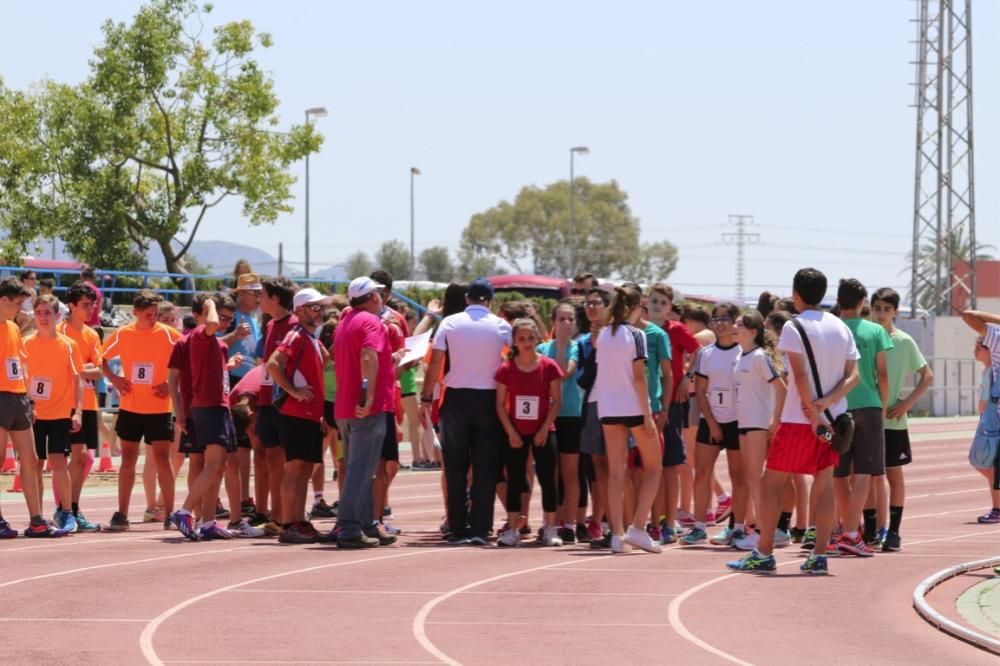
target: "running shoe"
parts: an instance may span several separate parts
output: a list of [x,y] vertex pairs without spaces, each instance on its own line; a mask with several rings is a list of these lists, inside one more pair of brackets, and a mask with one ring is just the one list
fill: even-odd
[[62,537],[68,534],[67,530],[58,528],[50,522],[43,521],[39,523],[31,522],[28,527],[24,530],[24,536],[31,538],[51,538]]
[[751,531],[739,539],[733,539],[732,544],[737,550],[756,552],[756,550],[760,540],[760,535],[755,531]]
[[[709,539],[709,542],[713,545],[717,545],[728,546],[733,544],[737,531],[726,526],[718,533]],[[741,539],[743,537],[743,533],[739,533]]]
[[336,512],[327,504],[325,500],[320,499],[311,506],[310,516],[314,518],[336,518]]
[[549,525],[544,527],[541,540],[541,543],[546,546],[562,546],[563,542],[559,535],[559,528],[553,525]]
[[268,520],[268,521],[257,526],[264,530],[267,536],[278,536],[282,533],[282,528],[275,521]]
[[516,547],[520,545],[521,537],[517,530],[512,530],[508,529],[500,535],[497,541],[497,547]]
[[193,517],[189,512],[176,511],[171,515],[170,519],[176,526],[179,532],[185,537],[193,541],[199,540],[201,535],[195,527]]
[[376,539],[379,546],[386,546],[394,544],[397,540],[396,536],[383,532],[380,528],[378,524],[369,524],[363,531],[367,537]]
[[156,507],[146,508],[146,509],[143,515],[143,523],[151,523],[162,522],[165,518],[162,508]]
[[580,543],[589,543],[591,539],[588,527],[581,523],[576,523],[575,533],[576,541]]
[[802,550],[812,550],[815,548],[817,536],[816,528],[811,527],[805,530],[800,546]]
[[646,532],[655,544],[662,545],[662,534],[659,526],[651,523],[646,526]]
[[696,522],[694,516],[691,512],[684,510],[677,510],[677,521],[682,527],[687,528],[693,527],[694,523]]
[[666,545],[676,543],[677,539],[674,528],[668,526],[667,520],[660,523],[661,544]]
[[661,545],[653,539],[651,534],[644,530],[639,529],[631,525],[628,529],[624,538],[625,543],[651,553],[662,553]]
[[238,523],[230,523],[226,528],[237,537],[244,538],[258,538],[266,536],[266,532],[261,528],[251,526],[249,522],[246,518],[242,518]]
[[575,529],[564,524],[558,529],[558,535],[564,544],[573,544],[576,540],[576,533]]
[[828,557],[839,557],[843,554],[839,548],[838,543],[839,545],[840,534],[832,534],[827,547],[827,552],[824,554]]
[[704,523],[708,526],[712,526],[719,522],[715,511],[710,509],[705,513]]
[[896,532],[887,532],[885,539],[881,542],[881,548],[883,552],[896,552],[901,550],[901,540],[900,535]]
[[604,535],[598,539],[592,539],[590,543],[590,549],[607,549],[611,547],[612,543],[612,538],[610,533]]
[[460,546],[469,545],[470,541],[468,537],[455,535],[451,535],[447,540],[447,544],[454,546]]
[[174,530],[174,531],[178,530],[169,516],[163,523],[163,531],[169,531]]
[[792,534],[787,530],[776,529],[774,540],[774,546],[779,547],[783,547],[792,543]]
[[805,537],[806,533],[805,529],[796,527],[792,527],[790,531],[791,537],[792,542],[798,544],[802,543]]
[[726,562],[726,567],[732,571],[762,573],[774,573],[776,570],[776,561],[773,555],[763,556],[756,549],[752,549],[747,555],[738,560]]
[[98,524],[90,522],[81,511],[78,511],[75,516],[78,527],[78,531],[82,533],[88,533],[99,532],[102,527]]
[[612,553],[620,554],[628,552],[631,550],[630,545],[626,542],[622,536],[612,534],[610,542],[610,548]]
[[871,557],[875,554],[873,549],[859,536],[852,539],[846,534],[842,534],[837,541],[837,549],[841,552],[855,555],[861,557]]
[[125,514],[115,511],[106,528],[107,531],[116,532],[128,531],[130,528],[129,520]]
[[526,522],[518,528],[519,533],[523,536],[530,535],[533,531],[531,527]]
[[1000,523],[1000,509],[993,508],[990,512],[977,518],[978,523],[985,524],[995,524]]
[[[307,528],[303,522],[297,522],[290,525],[282,531],[278,539],[280,543],[297,544],[308,544],[317,542],[319,536],[314,534]],[[338,539],[338,546],[340,545]]]
[[257,513],[255,502],[254,498],[247,498],[241,502],[241,517],[252,519]]
[[705,542],[708,538],[707,533],[702,528],[693,527],[688,532],[681,536],[679,540],[682,545],[692,545]]
[[592,519],[587,522],[586,528],[588,537],[591,541],[603,539],[604,534],[598,521]]
[[234,533],[223,527],[215,521],[212,521],[203,525],[200,530],[202,540],[229,540],[237,537]]
[[483,537],[479,536],[472,536],[468,538],[468,544],[474,546],[479,546],[484,547],[490,545],[487,539]]
[[388,518],[390,519],[394,517],[393,514],[392,509],[390,506],[386,506],[383,510],[382,517],[384,518]]
[[70,511],[62,510],[58,510],[54,513],[52,521],[58,529],[65,530],[69,535],[77,532],[79,527],[76,519]]
[[715,522],[718,523],[727,519],[732,511],[732,504],[733,502],[731,494],[724,499],[718,502],[715,512]]
[[224,520],[230,518],[230,510],[226,509],[220,500],[217,504],[215,518],[218,520]]
[[0,518],[0,539],[10,539],[15,538],[19,535],[18,531],[14,529],[8,524],[6,520]]
[[813,575],[828,575],[828,567],[827,556],[821,555],[809,554],[804,562],[800,566],[800,571]]
[[337,536],[336,543],[338,548],[347,549],[357,549],[376,548],[380,545],[378,539],[369,537],[362,533],[353,537],[349,537]]
[[383,523],[383,529],[387,534],[399,536],[403,532],[401,528],[396,527],[389,524]]
[[883,527],[879,529],[878,536],[878,540],[876,545],[881,546],[887,536],[889,531],[888,528]]

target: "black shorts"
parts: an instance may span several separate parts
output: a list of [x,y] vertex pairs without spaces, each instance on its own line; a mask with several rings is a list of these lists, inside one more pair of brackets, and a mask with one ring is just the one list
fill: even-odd
[[710,430],[706,419],[700,419],[696,436],[696,442],[699,443],[714,446],[718,446],[723,449],[739,451],[739,442],[738,421],[733,421],[719,424],[722,431],[723,437],[720,443],[711,442]]
[[99,414],[96,410],[84,410],[81,415],[81,429],[75,432],[70,432],[69,437],[70,444],[85,444],[87,449],[98,450],[99,440],[98,422]]
[[185,418],[185,430],[181,434],[179,450],[186,455],[197,454],[204,454],[205,451],[204,446],[197,445],[196,428],[193,418]]
[[69,438],[71,426],[71,419],[56,419],[54,420],[36,420],[33,426],[36,452],[39,459],[45,460],[48,454],[57,454],[70,455],[70,443]]
[[265,448],[275,448],[281,445],[278,420],[278,410],[272,405],[268,405],[259,407],[257,413],[257,434]]
[[334,417],[335,409],[335,402],[326,400],[324,403],[323,418],[329,428],[336,428],[336,422]]
[[387,461],[399,461],[399,443],[397,437],[397,425],[394,412],[385,412],[386,422],[386,429],[380,456],[381,459]]
[[322,450],[323,440],[321,422],[285,415],[279,413],[277,416],[279,433],[287,461],[298,460],[311,463],[322,463]]
[[156,414],[140,414],[120,409],[115,430],[120,439],[126,442],[138,442],[144,439],[147,444],[159,441],[173,441],[173,421],[172,414],[168,412]]
[[851,474],[884,475],[886,450],[883,413],[881,407],[870,407],[848,410],[854,419],[855,429],[851,447],[844,453],[839,455],[839,461],[833,472],[835,478],[848,478]]
[[912,460],[912,455],[910,442],[908,434],[908,430],[885,430],[884,434],[885,442],[885,467],[898,467],[909,464]]
[[745,435],[750,432],[759,431],[767,431],[767,428],[757,427],[738,427],[738,435]]
[[662,463],[663,467],[671,467],[684,464],[686,460],[686,456],[682,434],[682,428],[686,422],[687,402],[674,402],[670,404],[667,424],[664,431],[664,447]]
[[640,415],[636,416],[625,416],[603,417],[599,418],[602,425],[621,425],[629,428],[633,428],[642,426],[644,422],[644,416]]
[[564,416],[556,417],[555,424],[555,434],[558,453],[563,454],[579,454],[582,429],[582,417]]
[[195,445],[205,451],[208,445],[218,445],[224,447],[227,453],[234,453],[237,448],[235,429],[231,414],[228,408],[220,406],[211,407],[192,408],[192,417],[195,427]]
[[0,392],[0,430],[12,432],[23,431],[32,427],[31,418],[33,409],[26,393]]

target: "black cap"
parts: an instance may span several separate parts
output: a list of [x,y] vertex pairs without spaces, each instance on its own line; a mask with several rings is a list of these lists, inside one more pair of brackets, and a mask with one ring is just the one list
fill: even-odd
[[483,277],[478,277],[470,283],[467,293],[468,299],[477,301],[488,300],[492,300],[495,295],[494,289],[488,279]]

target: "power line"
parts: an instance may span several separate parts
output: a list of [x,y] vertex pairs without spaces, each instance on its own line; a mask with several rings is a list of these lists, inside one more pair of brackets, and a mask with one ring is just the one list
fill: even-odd
[[723,233],[722,240],[724,244],[735,244],[737,248],[736,277],[736,292],[739,297],[745,297],[744,289],[745,285],[745,245],[756,244],[760,242],[760,234],[747,232],[746,227],[756,224],[752,215],[745,215],[729,214],[729,224],[736,226],[736,231]]

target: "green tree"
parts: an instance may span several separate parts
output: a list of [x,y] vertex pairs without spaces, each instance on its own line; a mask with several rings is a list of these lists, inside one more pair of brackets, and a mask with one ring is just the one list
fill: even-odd
[[503,274],[507,273],[494,256],[486,252],[482,248],[474,249],[465,249],[459,250],[459,264],[456,269],[457,277],[465,281],[469,281],[478,277],[485,277]]
[[187,257],[192,242],[212,208],[231,196],[241,198],[243,217],[252,225],[274,222],[280,214],[290,212],[292,177],[288,166],[321,147],[322,139],[308,123],[276,133],[278,101],[271,78],[253,58],[255,49],[271,47],[271,35],[258,31],[246,20],[214,27],[210,41],[203,40],[203,22],[212,5],[197,6],[193,0],[150,0],[128,24],[109,21],[102,26],[103,41],[95,50],[88,78],[79,87],[46,82],[7,101],[15,107],[17,122],[0,124],[0,145],[13,144],[13,161],[23,173],[5,202],[6,252],[23,252],[37,237],[57,230],[75,256],[94,265],[129,268],[141,263],[153,243],[163,252],[168,272],[189,272]]
[[356,251],[348,257],[345,263],[345,268],[348,280],[363,276],[367,276],[373,271],[373,265],[369,256],[362,251]]
[[375,254],[376,268],[388,271],[395,280],[410,280],[412,275],[409,249],[402,241],[396,239],[383,242]]
[[638,281],[650,284],[666,280],[676,268],[678,257],[677,248],[668,241],[659,241],[642,245],[639,260],[631,276]]
[[516,272],[563,276],[570,276],[583,269],[605,277],[633,278],[639,273],[664,273],[659,279],[666,278],[676,265],[676,248],[665,241],[644,247],[639,240],[640,224],[629,208],[626,194],[616,182],[594,183],[585,178],[577,178],[574,198],[574,218],[571,225],[569,214],[569,182],[560,181],[541,188],[530,186],[522,188],[512,203],[504,201],[486,211],[473,215],[463,233],[459,256],[465,267],[475,257],[487,256],[508,266]]
[[425,249],[419,254],[419,263],[424,273],[427,280],[434,282],[450,282],[454,276],[455,272],[455,267],[451,259],[448,248],[441,246],[436,246]]

